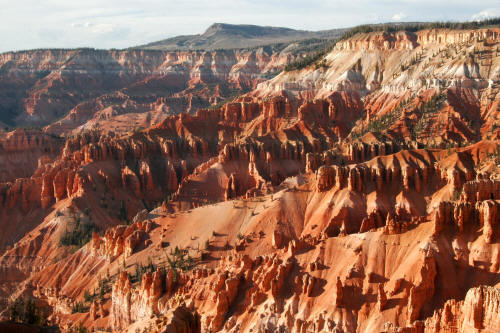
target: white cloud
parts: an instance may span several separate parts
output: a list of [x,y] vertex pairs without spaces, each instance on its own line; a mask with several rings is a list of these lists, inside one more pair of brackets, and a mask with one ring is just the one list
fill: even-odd
[[500,8],[490,8],[488,9],[482,10],[482,11],[472,16],[472,20],[477,21],[496,17],[500,17]]
[[112,33],[119,29],[118,28],[115,24],[105,23],[100,23],[84,22],[82,23],[72,23],[71,26],[73,28],[83,30],[89,33],[100,34]]
[[397,21],[401,21],[407,17],[407,16],[404,12],[400,12],[396,14],[395,13],[392,17],[392,20]]
[[75,22],[77,23],[73,22],[75,23],[71,23],[71,27],[76,28],[90,28],[88,27],[92,26],[92,23],[90,22]]
[[408,20],[423,21],[444,20],[470,20],[473,14],[490,17],[498,14],[499,0],[312,0],[308,1],[298,0],[143,0],[22,0],[18,1],[0,0],[0,52],[25,49],[59,47],[67,48],[85,46],[100,48],[123,48],[147,43],[182,34],[193,34],[202,33],[210,24],[217,22],[281,26],[307,30],[318,30],[352,26],[361,24]]

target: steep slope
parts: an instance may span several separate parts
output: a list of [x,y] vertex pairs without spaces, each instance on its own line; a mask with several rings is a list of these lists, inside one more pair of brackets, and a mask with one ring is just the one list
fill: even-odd
[[120,134],[97,131],[51,141],[40,132],[6,134],[6,142],[31,141],[23,137],[36,137],[41,146],[21,158],[41,161],[31,175],[20,178],[11,170],[0,185],[0,223],[2,230],[0,261],[0,290],[4,304],[8,297],[34,297],[48,309],[49,321],[68,331],[81,325],[90,328],[134,332],[147,326],[150,331],[299,332],[436,332],[481,330],[497,332],[500,295],[500,185],[498,84],[500,34],[494,28],[468,31],[435,30],[431,31],[358,34],[337,44],[325,59],[302,70],[283,73],[222,107],[199,109],[193,114],[168,116],[146,130]]
[[[358,35],[338,43],[332,51],[315,64],[301,71],[285,72],[273,79],[260,84],[252,95],[262,97],[274,95],[278,92],[301,98],[323,98],[341,91],[347,94],[363,99],[364,117],[356,122],[353,134],[358,136],[370,131],[383,132],[398,140],[415,141],[425,145],[437,146],[451,142],[458,143],[473,142],[483,135],[495,137],[498,129],[498,112],[500,60],[497,48],[500,29],[480,29],[471,31],[449,30],[423,30],[415,33],[405,32],[390,33],[380,32]],[[428,104],[429,90],[447,94],[445,104],[442,97],[438,96]],[[408,104],[413,106],[408,110]]]
[[168,115],[184,112],[195,112],[197,108],[216,104],[239,93],[252,89],[260,82],[276,74],[289,62],[294,60],[296,56],[286,52],[281,53],[259,49],[244,51],[174,51],[170,52],[138,50],[118,51],[81,49],[77,50],[39,50],[0,54],[0,121],[10,126],[50,125],[46,131],[57,135],[96,129],[108,130],[111,126],[117,131],[127,132],[135,129],[148,127],[164,119]]

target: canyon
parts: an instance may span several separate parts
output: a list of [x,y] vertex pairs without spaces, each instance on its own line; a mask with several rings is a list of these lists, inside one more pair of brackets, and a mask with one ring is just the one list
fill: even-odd
[[72,135],[95,129],[103,131],[112,127],[115,132],[123,133],[146,128],[160,122],[168,116],[181,113],[193,113],[200,108],[223,102],[237,94],[251,90],[258,83],[277,74],[288,63],[301,55],[300,51],[295,54],[258,48],[250,50],[183,51],[127,50],[100,50],[88,49],[66,50],[40,50],[11,52],[0,55],[1,119],[2,129],[6,127],[45,127],[43,131],[56,135]]
[[[425,29],[414,31],[373,31],[342,38],[322,57],[301,69],[281,71],[285,65],[305,57],[286,52],[268,53],[265,49],[208,51],[96,50],[51,50],[0,54],[0,98],[4,126],[35,124],[44,128],[18,128],[0,132],[0,310],[0,316],[8,320],[7,306],[15,299],[31,298],[44,310],[48,323],[68,332],[80,328],[90,331],[147,332],[499,332],[500,321],[500,27],[469,30]],[[226,101],[232,88],[241,94]]]

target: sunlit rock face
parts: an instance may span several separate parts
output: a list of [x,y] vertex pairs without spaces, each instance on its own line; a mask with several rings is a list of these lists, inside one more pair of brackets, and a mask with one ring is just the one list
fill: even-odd
[[[257,81],[244,83],[256,89],[220,106],[198,108],[189,114],[163,115],[142,130],[112,130],[118,115],[109,110],[97,118],[78,118],[84,105],[76,106],[69,117],[44,129],[18,130],[0,133],[0,239],[0,297],[29,295],[48,307],[50,321],[66,331],[78,328],[134,332],[145,327],[155,332],[495,332],[499,330],[500,219],[499,100],[499,37],[496,28],[470,31],[432,30],[411,32],[359,34],[338,43],[321,63],[284,73],[257,86]],[[251,73],[258,72],[275,61],[232,51],[228,53],[115,51],[75,53],[74,64],[88,68],[97,55],[108,64],[103,72],[119,72],[123,79],[162,68],[175,85],[193,82],[252,80],[252,73],[235,77],[236,66],[253,60]],[[17,53],[16,64],[40,56],[37,66],[49,69],[65,61],[65,51]],[[100,126],[84,131],[72,131],[90,119]],[[135,108],[140,104],[126,96],[123,108]],[[152,79],[145,79],[144,91],[154,90]],[[174,70],[189,78],[174,80]],[[50,133],[76,134],[61,137]]]

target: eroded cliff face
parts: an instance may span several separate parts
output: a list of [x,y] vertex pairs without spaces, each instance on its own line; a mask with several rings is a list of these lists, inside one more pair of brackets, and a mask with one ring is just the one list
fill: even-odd
[[[294,96],[301,98],[325,98],[339,93],[361,97],[366,118],[357,122],[355,132],[364,132],[367,128],[373,131],[373,125],[384,128],[384,120],[391,118],[403,118],[406,113],[405,121],[397,122],[387,130],[399,135],[400,139],[412,137],[414,141],[423,141],[439,144],[443,141],[472,141],[478,134],[498,137],[498,87],[500,63],[497,47],[500,36],[500,31],[494,28],[471,31],[427,30],[412,33],[406,32],[361,34],[336,44],[334,48],[323,60],[300,71],[283,72],[275,78],[260,84],[251,94],[255,96],[266,97],[285,92],[289,97]],[[426,103],[429,90],[441,92],[446,91],[446,102],[442,107],[444,112],[430,112],[441,99],[434,100],[431,109]],[[412,113],[406,110],[410,104],[414,104]],[[462,131],[466,126],[471,131]]]
[[0,54],[0,83],[3,88],[0,97],[1,121],[7,124],[19,126],[34,125],[50,125],[47,129],[50,133],[61,134],[92,128],[108,130],[111,125],[114,131],[129,131],[135,128],[145,128],[164,119],[167,115],[185,112],[195,112],[197,108],[217,103],[233,94],[251,89],[258,83],[276,74],[296,56],[286,53],[269,53],[265,50],[237,51],[217,51],[207,52],[195,51],[169,52],[140,50],[114,51],[80,49],[76,50],[39,50]]
[[[349,332],[378,330],[393,332],[403,329],[423,329],[427,331],[444,331],[451,327],[481,326],[485,331],[495,331],[498,289],[484,286],[470,290],[479,284],[497,285],[499,272],[497,219],[489,213],[500,206],[499,197],[477,201],[464,195],[457,201],[453,196],[454,179],[445,172],[437,172],[442,179],[426,179],[437,186],[418,190],[415,176],[405,181],[407,171],[392,177],[391,183],[377,190],[378,178],[361,178],[360,186],[350,180],[354,171],[344,171],[344,181],[322,188],[324,174],[307,173],[304,185],[285,187],[269,195],[203,206],[186,212],[157,217],[128,227],[121,226],[108,230],[104,238],[96,235],[90,243],[72,256],[33,276],[29,283],[38,290],[42,284],[71,297],[78,297],[85,289],[90,290],[110,271],[112,287],[102,301],[111,309],[104,317],[116,331],[151,325],[161,331],[162,319],[179,307],[186,308],[190,316],[199,317],[201,331],[267,331],[271,330],[323,332],[334,330]],[[196,261],[196,267],[185,271],[168,263],[177,247]],[[349,170],[360,169],[371,162],[388,163],[391,158],[418,163],[418,158],[400,153],[358,164]],[[489,192],[499,181],[481,179],[465,182]],[[136,279],[137,265],[152,259],[157,266]],[[142,244],[126,241],[138,230],[148,230]],[[439,169],[450,157],[443,151],[425,159],[436,159]],[[63,277],[77,261],[81,262],[81,271],[71,273],[71,279]],[[406,211],[404,200],[392,199],[388,187],[397,193],[398,198],[406,197],[411,211]],[[482,145],[464,150],[461,154],[477,154],[477,150],[491,149]],[[73,319],[74,315],[57,313],[61,325]],[[488,223],[496,230],[490,239],[483,231]],[[429,202],[427,209],[418,207],[419,202]],[[207,223],[207,216],[223,216]],[[366,212],[349,213],[367,206]],[[83,319],[83,324],[92,326],[94,322]],[[340,218],[336,211],[348,211]],[[84,285],[74,280],[87,281]]]
[[[500,42],[494,29],[470,32],[432,31],[409,33],[358,35],[337,45],[321,68],[285,73],[219,108],[199,108],[195,113],[159,117],[155,126],[123,135],[100,128],[63,139],[36,131],[6,132],[1,142],[5,156],[13,156],[0,187],[0,224],[4,232],[0,238],[1,292],[35,296],[53,308],[50,320],[67,331],[79,323],[88,328],[134,332],[138,327],[160,332],[275,332],[437,332],[479,330],[490,332],[498,331],[498,294],[500,266],[499,94],[495,76],[498,58],[494,51]],[[82,226],[91,227],[87,243],[77,248],[61,244],[61,237]],[[471,68],[444,81],[445,71],[463,61],[476,61],[474,76]],[[378,84],[368,88],[365,83],[370,61],[378,61]],[[198,68],[215,68],[213,55],[207,53],[196,60]],[[343,67],[351,67],[343,85],[329,88],[315,86],[341,79]],[[436,85],[410,83],[421,72],[440,82]],[[29,174],[18,175],[15,162],[23,160],[33,167]],[[411,52],[433,60],[419,60],[405,68]],[[390,71],[397,69],[409,72],[405,81]],[[77,301],[85,303],[80,313],[71,313]],[[143,57],[166,57],[165,53],[143,53]],[[202,73],[188,79],[207,82]],[[106,124],[106,112],[95,123]],[[286,86],[292,79],[298,85],[296,89]],[[452,58],[441,53],[456,50]],[[175,62],[184,56],[169,55]],[[128,64],[127,52],[120,61]],[[367,54],[358,61],[354,55]]]
[[0,182],[14,181],[19,178],[25,178],[31,176],[36,169],[42,165],[50,162],[59,154],[64,142],[60,137],[49,135],[37,130],[18,129],[11,132],[4,132],[0,133],[0,156]]
[[486,332],[492,332],[496,331],[500,328],[500,324],[498,320],[500,289],[488,286],[480,286],[478,287],[469,289],[464,300],[462,301],[451,300],[446,302],[442,308],[435,312],[433,316],[425,320],[425,330],[430,332],[437,331],[455,330],[459,332],[479,331]]
[[359,34],[347,40],[338,42],[333,49],[324,59],[321,66],[313,66],[301,71],[285,72],[273,79],[259,84],[256,94],[265,95],[277,90],[287,90],[295,94],[312,93],[317,96],[329,95],[333,91],[357,91],[364,95],[378,90],[382,93],[391,93],[402,92],[408,89],[413,91],[425,88],[439,88],[450,86],[465,88],[487,88],[496,87],[499,65],[496,45],[500,37],[500,31],[496,28],[471,31],[441,30],[424,30],[413,33],[408,32]]

